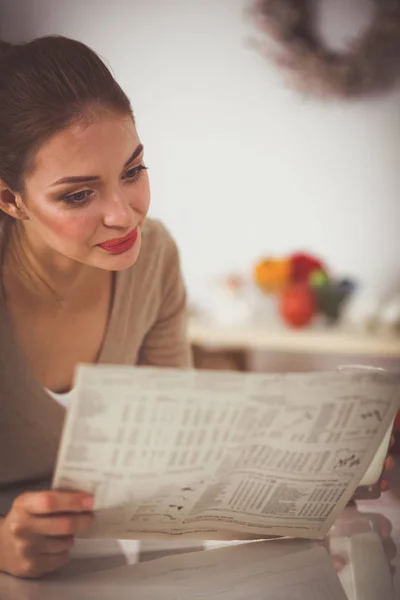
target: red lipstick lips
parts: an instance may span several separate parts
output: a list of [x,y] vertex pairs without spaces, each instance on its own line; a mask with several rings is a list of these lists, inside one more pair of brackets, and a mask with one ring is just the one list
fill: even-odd
[[125,252],[132,248],[136,241],[138,236],[138,231],[137,227],[134,229],[125,236],[121,238],[115,238],[98,245],[106,251],[113,254],[117,254]]

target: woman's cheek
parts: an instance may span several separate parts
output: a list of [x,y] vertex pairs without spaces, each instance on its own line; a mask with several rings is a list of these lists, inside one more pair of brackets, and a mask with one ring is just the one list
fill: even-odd
[[[52,230],[56,235],[59,238],[79,243],[84,243],[90,240],[94,239],[95,233],[99,225],[99,221],[97,216],[82,212],[81,214],[70,215],[66,214],[52,220]],[[97,243],[95,239],[93,243]]]
[[147,214],[149,208],[150,202],[150,190],[149,179],[146,171],[141,181],[140,181],[137,195],[133,202],[132,207],[136,212],[144,216]]

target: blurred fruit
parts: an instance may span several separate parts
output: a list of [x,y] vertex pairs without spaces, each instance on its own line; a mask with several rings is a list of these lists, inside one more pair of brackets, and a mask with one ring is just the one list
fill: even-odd
[[323,270],[322,269],[318,269],[311,272],[309,276],[309,282],[312,287],[314,287],[318,288],[324,286],[328,284],[329,280],[327,273]]
[[254,271],[254,280],[261,290],[267,293],[275,293],[280,291],[288,284],[291,270],[290,259],[274,259],[264,259],[257,264]]
[[300,328],[310,324],[317,312],[317,307],[315,297],[311,288],[306,283],[295,283],[286,288],[280,295],[279,311],[285,322],[292,327]]
[[319,312],[325,316],[329,323],[333,324],[337,322],[340,317],[343,306],[353,292],[355,287],[355,283],[348,279],[344,279],[340,280],[330,280],[324,285],[314,286],[314,292]]
[[320,260],[306,253],[297,252],[291,255],[289,259],[291,264],[291,272],[290,277],[292,282],[308,282],[311,274],[316,271],[321,271],[326,272],[324,265]]

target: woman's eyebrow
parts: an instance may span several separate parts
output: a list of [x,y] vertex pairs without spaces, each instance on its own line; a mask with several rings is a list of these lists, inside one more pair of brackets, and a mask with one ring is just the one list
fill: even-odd
[[144,149],[143,144],[139,144],[132,154],[126,162],[124,166],[124,168],[128,166],[131,163],[140,155],[143,150]]
[[[68,184],[85,183],[92,182],[100,180],[100,176],[96,175],[83,175],[81,176],[70,176],[64,177],[51,184],[49,187],[52,187],[60,185]],[[139,144],[125,163],[124,168],[125,168],[130,164],[140,155],[143,150],[143,145]]]

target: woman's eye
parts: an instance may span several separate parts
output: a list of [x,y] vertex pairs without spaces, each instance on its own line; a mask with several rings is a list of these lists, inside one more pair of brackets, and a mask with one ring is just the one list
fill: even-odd
[[141,175],[147,168],[144,164],[134,167],[126,171],[123,176],[123,179],[130,181],[134,181],[138,180]]
[[82,204],[86,202],[88,198],[93,192],[90,190],[81,190],[81,191],[70,194],[67,195],[62,198],[67,204]]

